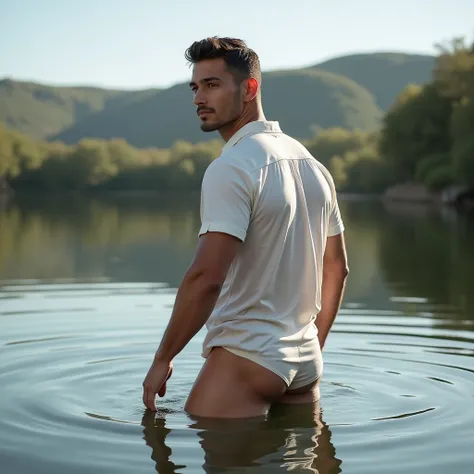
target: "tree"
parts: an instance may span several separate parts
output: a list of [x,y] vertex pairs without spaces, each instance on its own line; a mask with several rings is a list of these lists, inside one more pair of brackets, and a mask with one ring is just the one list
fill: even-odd
[[71,155],[67,164],[69,168],[68,173],[68,179],[73,189],[79,189],[100,184],[118,173],[118,165],[113,162],[107,143],[104,141],[92,139],[85,139],[80,141]]
[[466,97],[470,96],[474,90],[474,42],[470,47],[466,45],[464,38],[454,38],[447,46],[441,45],[436,45],[440,53],[437,59],[435,69],[433,74],[434,78],[434,84],[441,96],[448,98],[456,102],[460,102]]
[[449,131],[449,124],[452,107],[451,100],[440,95],[435,85],[429,84],[424,86],[410,86],[402,92],[395,103],[384,118],[380,136],[379,151],[390,167],[395,178],[400,181],[413,181],[416,177],[416,171],[418,164],[424,157],[441,152],[449,152],[451,145],[451,137]]
[[458,183],[474,186],[474,140],[473,136],[474,124],[474,42],[470,47],[466,45],[464,38],[456,38],[446,46],[437,45],[440,52],[434,73],[434,84],[441,95],[452,101],[453,105],[452,113],[450,117],[449,128],[452,143],[450,154],[452,161],[452,175]]
[[474,187],[474,93],[469,97],[463,98],[454,108],[450,125],[450,129],[453,141],[451,153],[453,164],[453,173],[458,182]]
[[367,132],[357,131],[352,131],[341,128],[330,128],[321,131],[311,140],[306,143],[307,148],[313,156],[325,166],[330,167],[331,158],[335,156],[342,156],[347,152],[357,150],[364,146],[368,141],[370,136]]
[[120,170],[136,166],[136,161],[137,149],[134,148],[123,139],[113,139],[105,143],[107,144],[108,150],[108,155],[112,163]]
[[386,163],[380,157],[375,147],[371,146],[367,146],[359,150],[347,152],[343,157],[345,177],[344,189],[348,191],[367,193],[384,191],[391,182],[391,177]]
[[13,137],[13,133],[0,124],[0,177],[6,180],[16,176],[20,173],[20,161],[18,156],[14,153],[13,144],[14,146]]

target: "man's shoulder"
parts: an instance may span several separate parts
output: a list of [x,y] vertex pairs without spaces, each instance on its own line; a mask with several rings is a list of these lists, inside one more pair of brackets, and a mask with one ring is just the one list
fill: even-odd
[[220,181],[221,184],[244,180],[245,181],[251,179],[252,170],[252,165],[248,163],[248,160],[242,160],[235,149],[231,149],[222,153],[208,165],[204,173],[203,184],[207,183]]
[[240,141],[230,148],[223,150],[221,154],[211,164],[220,169],[231,169],[250,174],[257,168],[265,155],[264,148],[260,145],[251,142],[249,137],[244,137],[244,139]]

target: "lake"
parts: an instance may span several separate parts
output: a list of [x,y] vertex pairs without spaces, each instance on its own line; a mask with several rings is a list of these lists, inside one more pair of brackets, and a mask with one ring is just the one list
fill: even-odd
[[26,198],[13,201],[0,210],[0,470],[2,474],[45,473],[172,473],[269,472],[379,474],[474,473],[474,219],[449,210],[410,205],[388,204],[373,200],[342,200],[340,205],[345,224],[350,271],[343,305],[323,352],[325,363],[319,407],[275,407],[264,420],[225,422],[194,420],[183,412],[184,402],[203,361],[201,354],[202,330],[178,357],[165,399],[157,398],[157,415],[143,410],[141,385],[172,310],[176,289],[194,253],[199,225],[199,195],[178,198],[154,196]]

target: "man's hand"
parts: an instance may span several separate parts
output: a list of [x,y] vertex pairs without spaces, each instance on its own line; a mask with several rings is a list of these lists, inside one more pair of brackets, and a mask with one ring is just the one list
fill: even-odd
[[172,362],[167,362],[155,359],[146,376],[143,383],[143,401],[146,407],[153,411],[156,411],[155,401],[156,393],[161,397],[165,396],[167,380],[171,377],[173,368]]

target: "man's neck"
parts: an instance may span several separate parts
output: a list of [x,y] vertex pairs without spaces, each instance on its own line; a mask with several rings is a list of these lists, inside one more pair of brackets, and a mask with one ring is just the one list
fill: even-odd
[[238,119],[227,126],[219,130],[221,136],[225,142],[228,142],[231,137],[239,130],[244,126],[249,123],[255,121],[265,121],[266,119],[261,106],[258,109],[249,113],[243,113]]

